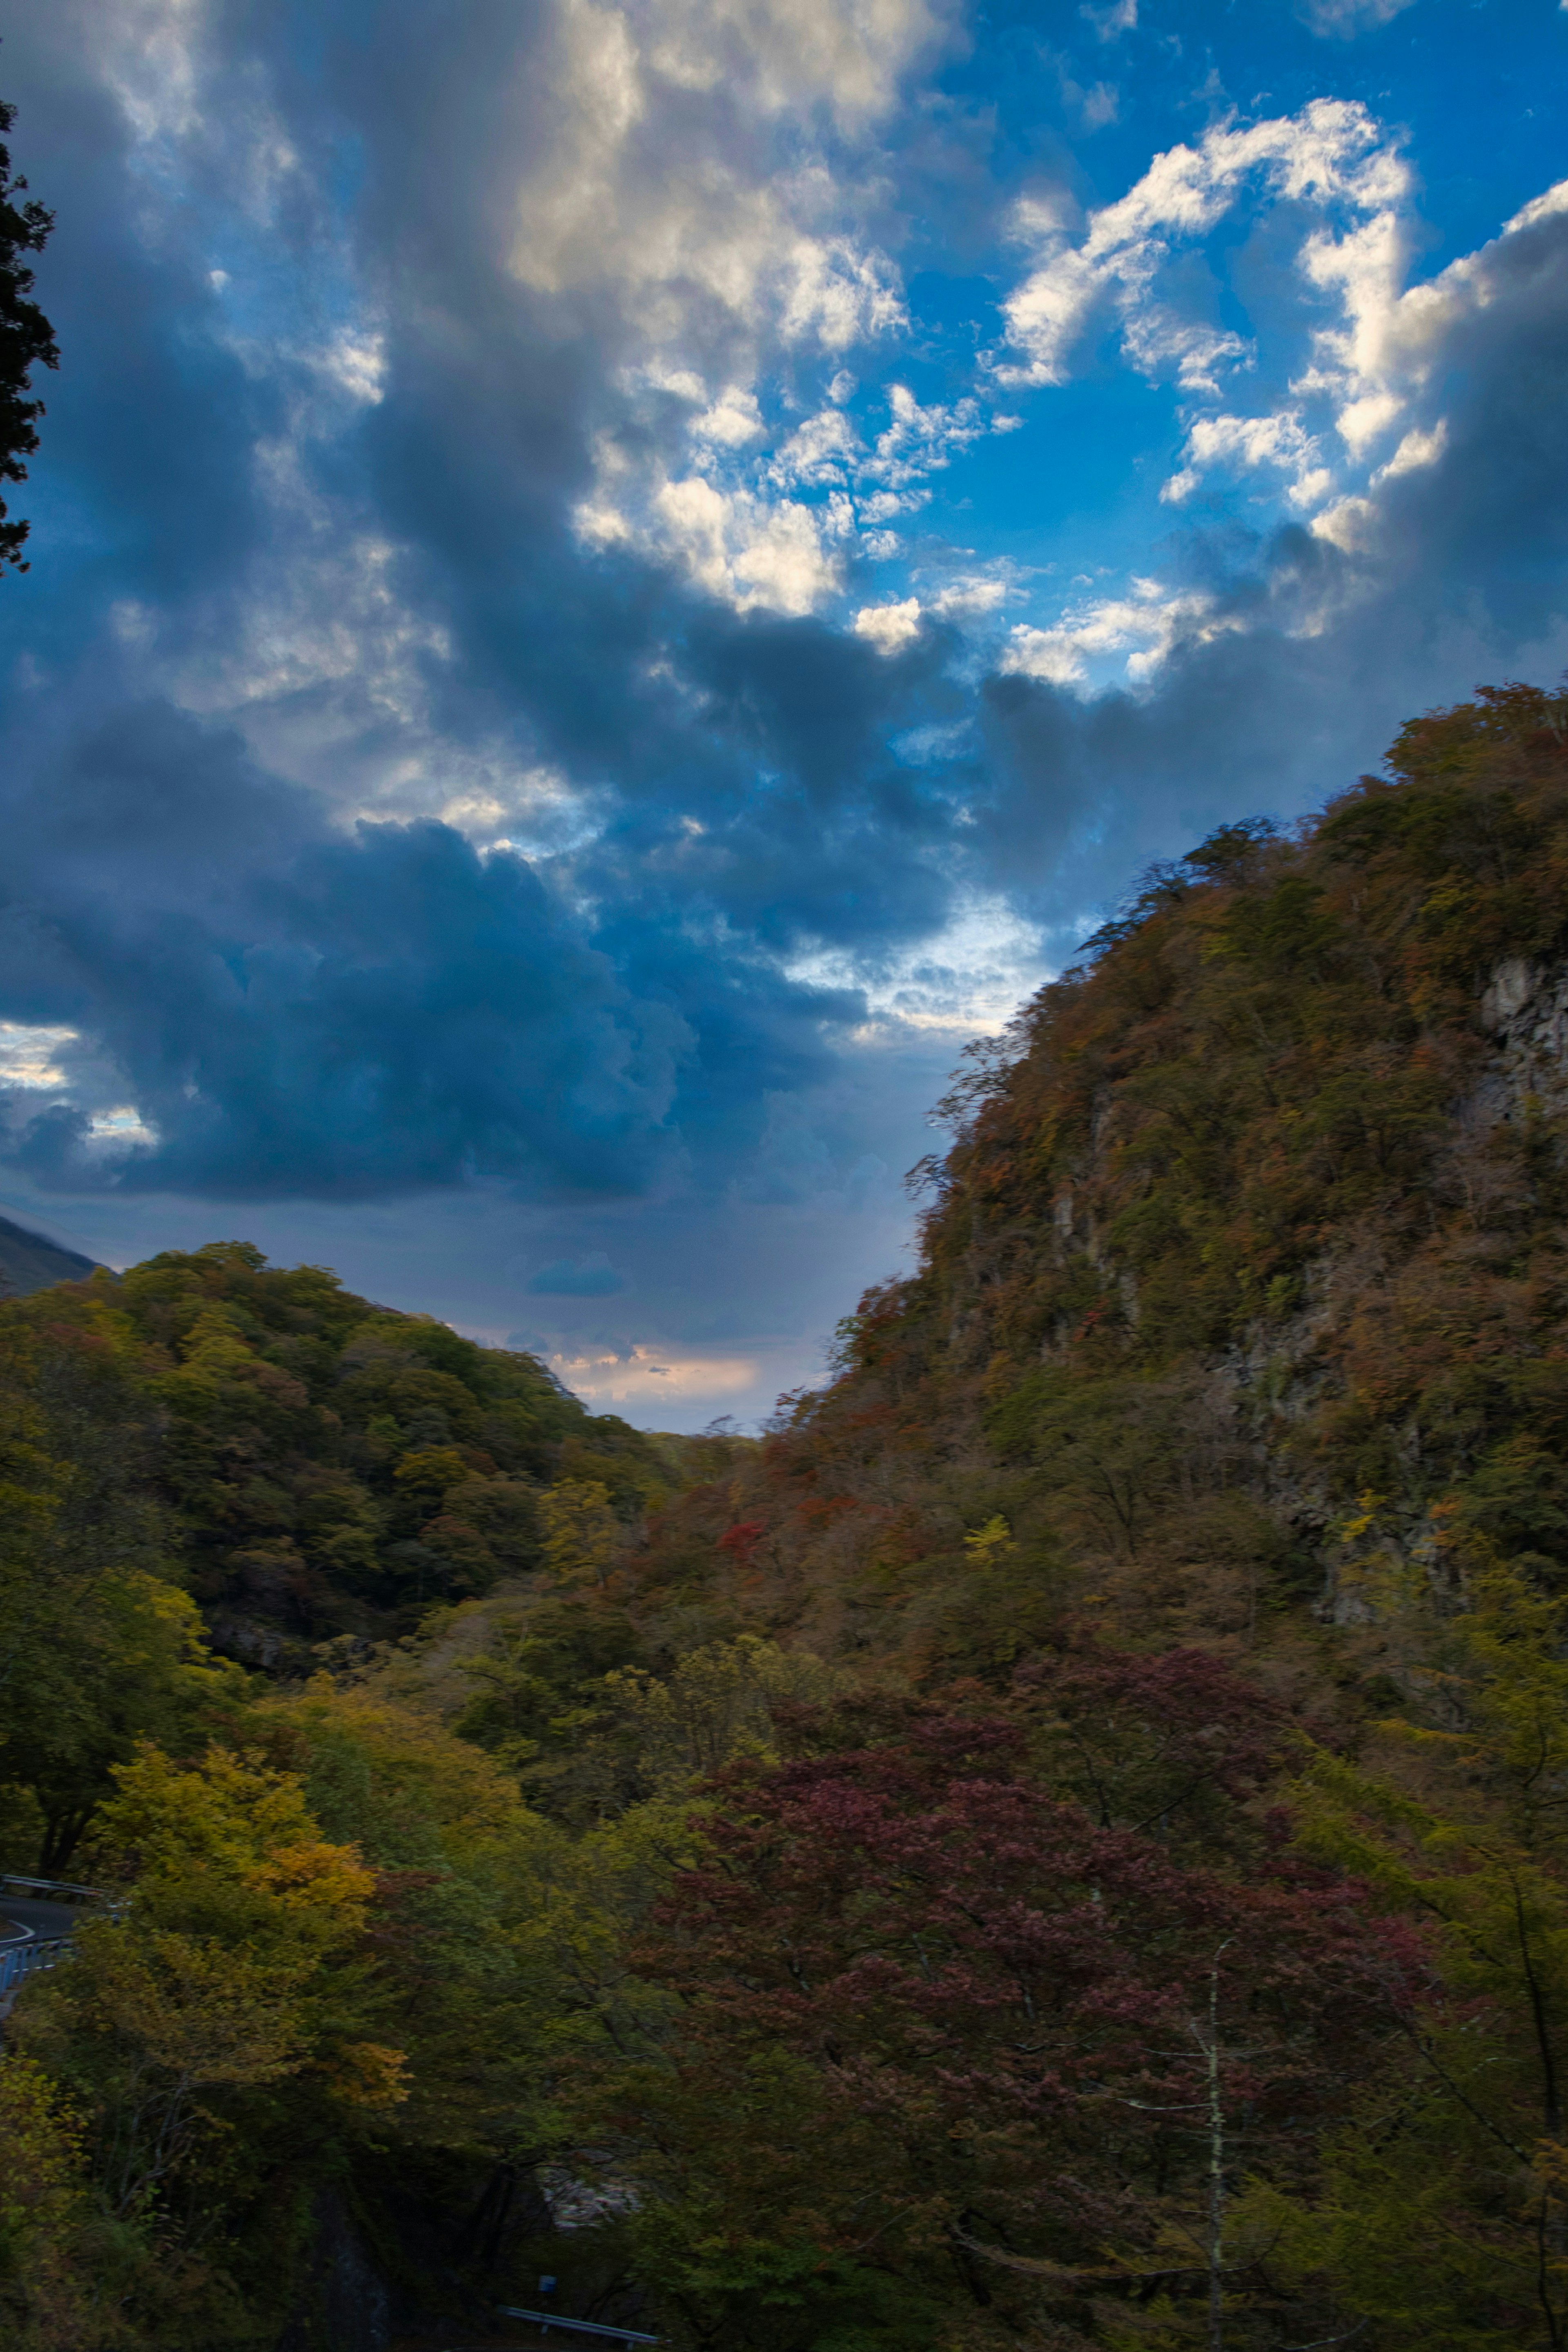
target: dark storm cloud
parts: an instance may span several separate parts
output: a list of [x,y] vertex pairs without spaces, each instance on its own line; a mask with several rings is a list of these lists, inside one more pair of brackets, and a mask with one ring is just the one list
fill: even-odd
[[689,675],[704,688],[699,722],[682,713],[659,751],[657,790],[646,775],[625,794],[627,804],[580,862],[584,885],[609,904],[660,900],[670,909],[706,906],[764,953],[826,942],[867,950],[921,937],[944,922],[961,877],[952,865],[952,781],[946,773],[901,769],[888,751],[889,735],[921,719],[952,716],[963,704],[933,653],[895,666],[819,623],[708,614],[688,638]]
[[591,944],[523,859],[501,852],[484,858],[447,826],[363,824],[348,839],[331,834],[309,796],[258,774],[232,739],[155,706],[122,714],[47,776],[16,829],[28,845],[0,911],[0,984],[16,1018],[76,1026],[90,1037],[161,1141],[121,1159],[91,1145],[81,1113],[14,1097],[16,1162],[37,1179],[235,1195],[359,1196],[451,1182],[472,1173],[510,1176],[547,1195],[641,1192],[689,1154],[693,1135],[722,1158],[757,1128],[762,1088],[799,1084],[827,1066],[821,1025],[855,1012],[855,1003],[757,971],[741,987],[735,971],[623,916],[615,958]]
[[1488,248],[1486,308],[1460,321],[1438,351],[1427,404],[1447,418],[1447,445],[1436,465],[1390,482],[1384,491],[1391,555],[1406,594],[1430,609],[1441,598],[1461,610],[1473,602],[1500,632],[1527,639],[1568,604],[1568,212],[1560,209]]
[[626,1279],[611,1265],[605,1252],[590,1253],[579,1263],[571,1259],[557,1259],[541,1269],[530,1278],[526,1287],[531,1295],[559,1297],[595,1298],[618,1294],[627,1288]]
[[1352,781],[1358,768],[1374,759],[1403,713],[1384,653],[1372,676],[1342,634],[1304,642],[1265,626],[1177,650],[1151,695],[1110,691],[1091,700],[1016,675],[988,678],[981,694],[987,749],[986,786],[976,805],[976,835],[987,870],[1070,950],[1072,927],[1123,887],[1130,873],[1152,856],[1178,854],[1215,825],[1239,814],[1300,807]]
[[[134,167],[124,113],[91,65],[99,30],[89,11],[62,6],[9,28],[0,65],[9,87],[26,89],[25,142],[34,188],[57,213],[39,286],[61,341],[62,366],[47,382],[45,457],[34,466],[35,582],[26,601],[26,627],[49,656],[79,646],[88,615],[115,596],[186,600],[228,580],[262,528],[250,459],[255,445],[286,427],[287,380],[248,368],[218,332],[219,307],[194,215],[197,187],[148,235],[155,192]],[[69,571],[69,603],[56,606],[51,593]]]
[[[921,854],[940,828],[895,780],[867,781],[888,725],[911,715],[910,675],[822,626],[705,612],[652,564],[584,555],[567,527],[616,336],[613,319],[523,292],[506,268],[497,149],[531,137],[530,21],[510,7],[339,15],[311,83],[291,63],[283,17],[258,60],[250,23],[214,71],[243,133],[264,100],[283,108],[295,162],[276,218],[279,271],[308,269],[324,217],[311,178],[359,177],[359,261],[387,303],[385,394],[332,442],[299,430],[309,375],[259,314],[223,326],[205,263],[227,198],[216,180],[145,234],[156,162],[132,154],[121,115],[58,44],[35,49],[29,127],[68,194],[46,288],[68,357],[50,418],[44,486],[68,484],[78,509],[53,526],[78,564],[57,612],[47,563],[27,614],[50,692],[13,691],[0,981],[9,1018],[79,1028],[74,1074],[104,1103],[130,1099],[159,1140],[123,1150],[92,1140],[85,1108],[13,1097],[13,1158],[36,1181],[236,1195],[366,1196],[499,1173],[549,1195],[637,1192],[678,1173],[714,1183],[764,1134],[768,1099],[827,1076],[832,1026],[859,1015],[858,998],[794,985],[736,933],[782,949],[807,936],[914,933],[940,918],[951,887]],[[131,696],[142,661],[222,645],[276,520],[257,495],[258,448],[290,446],[303,499],[337,496],[390,539],[395,593],[448,640],[423,671],[444,745],[496,738],[611,789],[625,809],[573,880],[592,902],[568,905],[516,856],[481,856],[437,824],[334,829],[330,797],[268,774],[230,733]],[[63,635],[114,604],[119,634],[72,659]],[[314,689],[283,723],[334,722]],[[376,712],[348,756],[374,761]],[[340,616],[326,605],[300,623],[326,632]]]

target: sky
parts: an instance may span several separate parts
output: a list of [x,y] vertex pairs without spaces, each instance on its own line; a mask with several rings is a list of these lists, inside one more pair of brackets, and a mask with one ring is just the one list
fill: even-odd
[[1543,0],[56,0],[0,16],[0,92],[17,106],[12,159],[58,220],[37,278],[62,352],[27,485],[31,569],[0,586],[0,1210],[112,1264],[235,1236],[489,1341],[536,1349],[588,1403],[654,1428],[756,1420],[821,1370],[836,1320],[910,1258],[906,1170],[942,1142],[930,1117],[967,1041],[992,1034],[1158,860],[1244,815],[1297,816],[1375,767],[1405,719],[1510,677],[1554,685],[1568,656],[1568,12]]

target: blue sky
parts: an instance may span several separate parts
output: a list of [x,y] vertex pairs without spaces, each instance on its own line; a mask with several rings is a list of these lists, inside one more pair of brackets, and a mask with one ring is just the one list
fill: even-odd
[[818,1369],[831,1326],[908,1248],[902,1171],[932,1146],[927,1114],[967,1038],[998,1027],[1146,865],[1244,814],[1297,814],[1373,766],[1405,717],[1505,676],[1554,682],[1568,658],[1568,14],[1551,0],[1120,0],[977,8],[935,0],[63,0],[13,15],[0,55],[16,161],[59,220],[38,278],[63,352],[30,482],[33,569],[0,585],[5,869],[0,876],[0,1206],[115,1263],[234,1233],[486,1338],[539,1348],[590,1402],[673,1428],[757,1413]]

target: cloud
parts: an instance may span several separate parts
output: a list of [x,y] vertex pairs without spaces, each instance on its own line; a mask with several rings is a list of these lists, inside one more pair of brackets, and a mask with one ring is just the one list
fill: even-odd
[[1302,20],[1319,36],[1348,40],[1389,23],[1412,4],[1412,0],[1304,0],[1300,11]]
[[586,1255],[580,1263],[570,1258],[556,1259],[531,1276],[526,1287],[531,1295],[567,1297],[594,1298],[616,1295],[627,1288],[626,1279],[611,1265],[605,1253],[596,1252]]
[[[1564,180],[1521,208],[1495,239],[1450,264],[1434,278],[1407,288],[1402,284],[1406,244],[1392,214],[1381,215],[1338,240],[1320,232],[1303,248],[1303,268],[1314,286],[1339,290],[1344,323],[1318,332],[1313,366],[1302,388],[1329,393],[1338,404],[1337,430],[1352,456],[1361,457],[1389,440],[1430,383],[1455,338],[1493,305],[1511,278],[1516,257],[1543,248],[1536,234],[1568,213],[1568,182]],[[1407,467],[1426,442],[1420,435],[1408,445]]]
[[856,634],[873,645],[881,655],[891,656],[918,639],[921,626],[921,606],[918,599],[912,597],[891,604],[863,607],[855,615],[853,625]]
[[[1016,623],[982,691],[982,779],[969,802],[972,852],[1021,913],[1032,913],[1066,954],[1109,898],[1106,877],[1196,841],[1216,823],[1263,809],[1289,814],[1370,763],[1406,713],[1455,697],[1475,679],[1514,674],[1551,682],[1568,659],[1568,207],[1554,188],[1517,213],[1499,236],[1421,284],[1387,281],[1355,344],[1318,346],[1332,415],[1380,386],[1392,408],[1345,489],[1302,522],[1284,499],[1250,531],[1203,517],[1168,545],[1160,576],[1083,588],[1055,621]],[[1265,431],[1224,453],[1212,442],[1202,456],[1310,465],[1310,450]]]
[[[1238,600],[1203,579],[1114,590],[1069,604],[1054,622],[1018,624],[1002,657],[1002,671],[1079,688],[1104,685],[1114,672],[1144,686],[1176,652],[1270,622],[1302,636],[1321,634],[1344,609],[1375,606],[1379,572],[1411,528],[1411,506],[1385,496],[1397,480],[1434,467],[1451,444],[1442,387],[1463,381],[1498,331],[1489,317],[1517,274],[1540,267],[1548,226],[1568,210],[1568,182],[1531,200],[1490,241],[1425,281],[1408,282],[1416,240],[1409,169],[1363,107],[1316,100],[1299,115],[1239,128],[1231,121],[1156,159],[1126,196],[1095,213],[1076,237],[1052,213],[1023,220],[1046,257],[1006,305],[1016,343],[1032,354],[1015,380],[1063,381],[1095,317],[1116,326],[1130,364],[1174,383],[1184,400],[1181,458],[1160,497],[1178,509],[1240,477],[1253,479],[1252,499],[1280,517],[1310,518],[1313,534],[1349,563],[1311,572],[1311,591],[1286,599],[1254,587]],[[1206,325],[1177,266],[1184,248],[1198,248],[1254,183],[1262,184],[1265,214],[1277,213],[1291,257],[1257,324],[1271,341],[1259,376],[1289,373],[1286,396],[1249,415],[1225,404],[1218,371],[1259,359],[1256,340]]]
[[706,592],[744,613],[761,608],[790,615],[809,614],[839,585],[840,570],[834,545],[851,527],[846,504],[835,501],[820,511],[789,500],[776,506],[742,492],[724,493],[699,477],[661,485],[654,500],[668,545],[683,558],[690,575]]
[[[766,429],[759,411],[754,390],[744,386],[726,386],[708,408],[695,419],[689,429],[694,441],[716,443],[728,447],[740,447],[763,437]],[[692,377],[680,385],[671,381],[668,388],[684,392],[687,396],[700,401],[705,392],[699,379]]]
[[677,1411],[689,1402],[731,1400],[754,1385],[757,1369],[754,1358],[714,1357],[637,1345],[626,1357],[613,1351],[556,1352],[550,1364],[562,1382],[595,1409],[604,1410],[622,1405],[642,1405],[651,1415],[654,1427],[665,1411]]
[[[319,827],[279,837],[272,821],[300,814],[299,801],[247,768],[229,740],[151,707],[82,746],[49,779],[59,818],[24,809],[37,866],[49,845],[50,919],[33,919],[25,867],[0,913],[0,972],[95,1037],[114,1101],[25,1109],[13,1155],[33,1171],[87,1181],[95,1169],[79,1159],[94,1115],[118,1115],[118,1133],[139,1146],[119,1163],[118,1184],[225,1192],[364,1192],[458,1181],[474,1167],[510,1172],[543,1188],[635,1188],[649,1181],[690,1036],[675,1008],[630,1003],[605,956],[589,950],[522,858],[498,852],[486,858],[443,825],[366,825],[346,838]],[[215,892],[199,889],[204,847],[192,819],[202,799],[229,831],[223,849],[252,854]],[[73,857],[53,845],[92,812],[91,845]],[[140,1118],[134,1132],[122,1116],[128,1095]]]
[[1079,14],[1093,28],[1103,43],[1137,28],[1139,0],[1108,0],[1103,6],[1080,5]]
[[78,1033],[68,1026],[0,1021],[0,1087],[23,1089],[60,1088],[69,1084],[67,1071],[61,1066],[65,1049],[78,1043]]
[[[658,918],[622,927],[612,956],[525,860],[510,852],[479,853],[450,828],[428,822],[332,831],[310,799],[254,770],[233,740],[157,706],[122,714],[13,801],[9,821],[28,845],[0,903],[0,991],[26,1019],[12,1100],[12,1157],[39,1181],[240,1195],[372,1196],[499,1172],[543,1192],[638,1192],[690,1160],[679,1100],[689,1070],[710,1122],[729,1099],[732,1124],[708,1146],[741,1141],[748,1101],[768,1078],[797,1081],[822,1062],[821,1024],[844,1017],[839,1001],[752,972],[745,982],[689,955],[679,977],[660,951]],[[111,1171],[87,1150],[93,1134],[127,1146]],[[628,969],[660,967],[657,987],[628,985]]]
[[[25,1030],[35,1080],[11,1102],[12,1162],[40,1184],[238,1197],[373,1198],[502,1175],[535,1196],[647,1195],[670,1184],[721,1186],[763,1139],[769,1093],[808,1087],[832,1067],[833,1043],[864,1015],[858,996],[788,979],[778,962],[804,940],[848,932],[919,933],[950,888],[921,843],[936,807],[906,793],[914,824],[905,848],[887,828],[897,804],[885,794],[831,817],[832,862],[801,784],[857,777],[884,716],[874,653],[821,631],[765,628],[690,648],[704,666],[707,744],[765,742],[783,773],[774,797],[740,790],[742,771],[687,778],[701,818],[635,803],[536,861],[491,845],[495,810],[466,805],[475,840],[434,821],[344,824],[321,797],[267,774],[233,736],[159,704],[127,709],[57,753],[17,762],[5,816],[18,852],[0,910],[0,991]],[[898,689],[906,719],[921,709],[919,679]]]
[[948,37],[944,11],[919,0],[883,0],[867,9],[845,0],[668,0],[654,10],[557,0],[541,19],[524,164],[502,196],[513,223],[502,266],[516,285],[615,338],[622,364],[599,394],[603,421],[591,444],[591,478],[576,505],[578,528],[589,547],[636,549],[684,564],[694,583],[742,610],[816,610],[841,582],[837,548],[853,520],[842,503],[819,511],[787,492],[821,480],[836,432],[841,457],[851,437],[840,420],[819,418],[814,432],[778,414],[778,379],[838,380],[842,355],[896,335],[908,322],[899,272],[864,217],[879,207],[878,134],[910,69]]
[[1136,683],[1149,681],[1177,650],[1201,646],[1247,625],[1244,615],[1210,593],[1191,590],[1168,592],[1156,580],[1137,579],[1131,597],[1096,598],[1070,610],[1056,625],[1044,629],[1023,624],[1014,627],[999,665],[1002,675],[1020,675],[1057,686],[1076,687],[1089,681],[1091,662],[1110,655],[1122,658],[1127,677]]
[[[743,330],[762,331],[770,314],[836,345],[849,341],[887,296],[874,259],[818,225],[826,188],[810,165],[781,175],[769,142],[774,127],[817,105],[829,109],[842,135],[864,134],[891,106],[902,75],[940,34],[939,19],[921,0],[894,0],[865,11],[817,0],[679,0],[647,12],[591,0],[559,0],[543,13],[532,51],[526,163],[511,182],[507,264],[521,282],[554,295],[613,284],[620,308],[651,342],[685,347],[702,308],[724,311]],[[663,135],[675,120],[685,132],[678,149]]]
[[1001,575],[961,575],[946,583],[931,600],[931,609],[944,617],[979,618],[998,609],[1014,591],[1005,571]]
[[791,963],[792,976],[816,986],[844,985],[854,978],[863,990],[868,1019],[857,1034],[863,1046],[887,1043],[890,1032],[900,1027],[952,1040],[952,1051],[977,1032],[998,1033],[1046,976],[1040,936],[1035,925],[1020,918],[1005,892],[973,890],[956,901],[942,929],[910,948],[888,952],[868,971],[863,961],[821,951]]
[[1262,180],[1277,201],[1385,217],[1408,192],[1410,174],[1365,107],[1354,101],[1318,98],[1297,114],[1239,127],[1229,120],[1208,131],[1196,148],[1181,144],[1158,156],[1127,194],[1092,213],[1076,242],[1053,209],[1022,204],[1015,215],[1018,238],[1037,247],[1041,258],[1003,306],[1011,346],[1023,356],[998,369],[1004,383],[1047,384],[1066,381],[1076,352],[1098,317],[1113,320],[1128,361],[1142,373],[1194,390],[1214,389],[1220,372],[1246,360],[1247,345],[1238,334],[1182,303],[1167,281],[1173,250],[1206,236],[1255,180]]
[[[925,503],[929,481],[984,434],[1013,430],[1018,420],[989,413],[973,395],[922,405],[908,386],[894,381],[886,390],[887,425],[868,443],[838,405],[826,404],[796,425],[763,417],[754,391],[730,389],[688,425],[687,467],[676,472],[650,433],[629,454],[623,440],[606,436],[596,447],[594,488],[575,510],[579,539],[599,551],[626,551],[677,562],[690,581],[739,613],[764,610],[796,616],[819,611],[844,589],[847,565],[858,555],[886,555],[898,544],[884,526]],[[698,380],[679,386],[668,376],[645,373],[638,382],[693,404],[708,395]]]
[[1189,429],[1184,448],[1182,469],[1164,483],[1160,493],[1163,501],[1180,503],[1198,488],[1205,476],[1226,465],[1242,471],[1269,465],[1292,476],[1289,493],[1293,504],[1306,508],[1332,485],[1332,474],[1314,463],[1320,453],[1318,441],[1304,430],[1299,415],[1289,411],[1267,416],[1247,417],[1227,415],[1198,417]]
[[[1010,901],[1024,940],[1107,890],[1141,827],[1172,828],[1331,777],[1488,637],[1483,606],[1523,546],[1550,543],[1552,507],[1508,505],[1511,446],[1533,480],[1556,479],[1553,332],[1566,215],[1553,192],[1425,287],[1405,285],[1401,179],[1379,131],[1357,108],[1321,108],[1163,157],[1082,240],[1114,289],[1153,269],[1128,352],[1140,366],[1165,332],[1158,256],[1216,222],[1247,181],[1298,206],[1297,278],[1339,306],[1306,331],[1317,384],[1262,416],[1194,403],[1182,433],[1184,490],[1231,469],[1312,502],[1323,449],[1347,450],[1367,400],[1393,403],[1312,526],[1227,541],[1190,530],[1153,571],[1010,625],[983,689],[984,635],[953,663],[954,632],[994,629],[1014,577],[960,564],[919,591],[849,604],[837,627],[811,613],[853,582],[854,545],[999,424],[972,394],[921,397],[898,381],[852,417],[835,396],[785,411],[733,373],[663,367],[606,329],[593,374],[526,290],[414,166],[406,188],[372,191],[383,234],[430,238],[420,299],[384,310],[372,399],[294,407],[287,451],[261,467],[247,553],[215,601],[131,568],[87,663],[12,688],[11,899],[0,926],[1,1016],[50,1043],[9,1097],[13,1164],[39,1184],[333,1201],[500,1181],[534,1199],[653,1199],[736,1185],[778,1198],[866,1156],[797,1147],[781,1106],[826,1085],[868,1022],[921,1029],[989,1015],[1031,952],[977,945],[963,908]],[[668,448],[755,473],[614,471],[622,399],[668,426]],[[263,449],[271,392],[207,425],[216,447]],[[585,550],[573,526],[607,483],[625,485],[629,520]],[[1479,614],[1460,656],[1442,632],[1440,581],[1463,575]],[[376,131],[395,147],[415,92],[395,64]],[[1361,632],[1404,649],[1378,679],[1363,671]],[[1288,761],[1261,748],[1286,711],[1304,732]],[[1339,662],[1339,713],[1331,730],[1314,702]],[[659,542],[635,504],[655,481]],[[1313,208],[1332,197],[1351,225],[1340,235]],[[1549,641],[1544,585],[1524,621]],[[566,1237],[549,1265],[597,1262]]]
[[864,478],[895,492],[924,480],[930,472],[945,467],[953,457],[990,427],[975,399],[966,397],[950,407],[938,404],[923,407],[906,386],[894,383],[889,393],[890,421],[861,470]]

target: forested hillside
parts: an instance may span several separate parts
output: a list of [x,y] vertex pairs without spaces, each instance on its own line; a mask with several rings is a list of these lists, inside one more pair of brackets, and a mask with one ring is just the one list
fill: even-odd
[[[1561,704],[1517,688],[1409,726],[1391,753],[1389,778],[1366,780],[1294,840],[1260,824],[1230,828],[1146,880],[1135,906],[1023,1013],[999,1049],[975,1048],[946,1107],[961,1131],[946,1161],[928,1164],[924,1259],[916,1279],[868,1296],[841,1330],[841,1377],[787,1412],[762,1475],[735,1501],[754,1605],[840,1648],[889,1654],[912,1672],[992,1672],[1072,1607],[1138,1637],[1298,1645],[1323,1615],[1388,1630],[1392,1601],[1463,1587],[1460,1555],[1481,1540],[1517,1559],[1547,1559],[1563,1541],[1563,1112],[1568,1107],[1568,779]],[[690,1573],[679,1534],[653,1547],[661,1573]],[[714,1497],[676,1515],[693,1530]]]
[[441,2342],[555,2273],[563,2307],[725,2352],[984,2352],[993,2347],[1489,2351],[1568,2344],[1568,700],[1511,687],[1407,727],[1387,764],[1295,834],[1235,825],[1144,880],[1135,904],[960,1075],[948,1157],[928,1167],[921,1266],[845,1320],[831,1384],[784,1402],[764,1441],[656,1439],[584,1413],[541,1369],[225,1244],[0,1307],[6,1509],[0,1537],[5,1867],[82,1875],[118,1898],[16,2001],[0,2065],[0,2305],[19,2347],[275,2352]]

